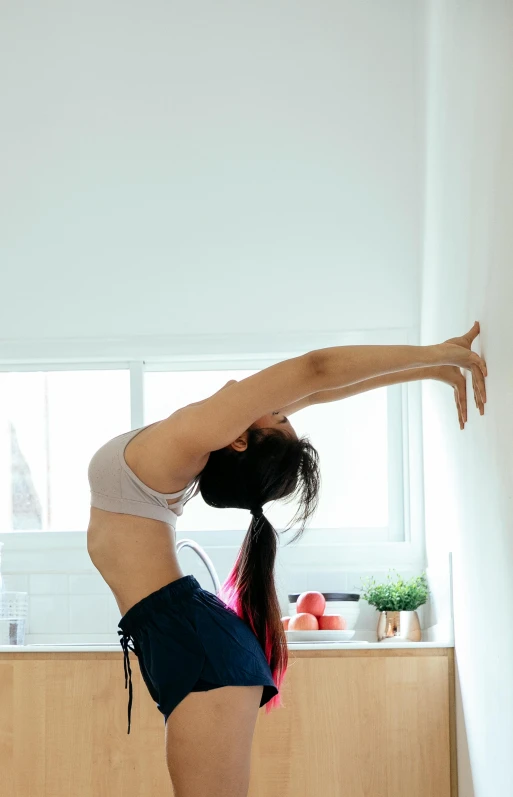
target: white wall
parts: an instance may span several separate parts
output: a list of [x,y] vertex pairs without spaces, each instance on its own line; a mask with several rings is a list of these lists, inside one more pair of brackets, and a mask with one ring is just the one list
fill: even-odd
[[0,199],[0,253],[4,301],[0,321],[1,354],[9,355],[8,341],[134,335],[263,332],[416,327],[419,320],[424,130],[424,2],[327,0],[321,3],[285,0],[242,3],[233,0],[147,3],[51,0],[42,4],[11,3],[3,9],[0,36],[0,75],[4,76],[0,141],[4,162]]
[[513,4],[504,0],[433,0],[430,6],[426,236],[422,305],[422,344],[436,343],[468,330],[475,320],[480,320],[482,333],[474,347],[486,360],[489,373],[485,414],[482,418],[475,407],[471,382],[468,376],[468,425],[460,432],[452,391],[440,383],[423,383],[426,530],[428,558],[432,566],[449,550],[453,550],[456,652],[458,673],[457,693],[459,797],[501,797],[513,794],[511,752],[513,745],[513,640],[511,632],[513,545],[513,314],[512,221],[513,199]]
[[[258,341],[287,341],[297,331],[313,349],[329,330],[376,330],[376,342],[388,342],[394,328],[402,341],[417,342],[420,313],[424,169],[425,5],[404,0],[324,0],[320,4],[299,0],[145,2],[47,0],[44,4],[11,3],[1,10],[0,47],[2,179],[0,183],[0,261],[3,303],[0,318],[0,360],[65,357],[113,356],[124,346],[111,343],[130,338],[128,349],[140,355],[165,352],[171,335],[198,336],[196,348],[211,334],[239,350]],[[39,547],[24,535],[2,535],[7,588],[30,592],[28,639],[34,641],[98,640],[112,631],[118,608],[100,576],[93,572],[80,535],[38,534]],[[357,589],[366,574],[385,577],[390,565],[411,576],[408,545],[401,556],[389,546],[385,556],[377,547],[360,558],[357,545],[328,556],[319,546],[305,564],[298,545],[281,550],[276,575],[285,612],[287,591]],[[223,581],[231,568],[238,547],[208,550]],[[183,567],[200,575],[198,561],[185,555]]]

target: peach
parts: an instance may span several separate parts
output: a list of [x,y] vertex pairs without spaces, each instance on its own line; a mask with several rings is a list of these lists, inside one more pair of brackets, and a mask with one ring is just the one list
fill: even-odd
[[347,622],[343,616],[338,614],[331,614],[327,613],[317,618],[318,622],[319,629],[324,630],[345,630],[347,626]]
[[309,613],[317,617],[323,615],[326,605],[326,601],[322,593],[315,591],[305,591],[299,596],[296,605],[296,613]]
[[289,625],[290,619],[291,619],[290,616],[284,616],[280,618],[282,619],[281,620],[285,630],[287,630]]
[[310,613],[300,612],[290,618],[288,630],[292,631],[305,630],[318,630],[319,627],[317,617]]

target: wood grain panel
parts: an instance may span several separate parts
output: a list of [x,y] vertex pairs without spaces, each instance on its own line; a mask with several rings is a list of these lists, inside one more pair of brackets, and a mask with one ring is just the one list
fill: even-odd
[[[455,743],[453,708],[453,651],[449,649],[290,651],[289,667],[282,693],[284,707],[269,714],[259,711],[253,746],[249,797],[456,797],[456,775],[451,770],[451,743]],[[164,722],[142,681],[136,657],[130,652],[134,693],[131,734],[127,734],[128,691],[125,687],[122,653],[106,652],[62,653],[0,653],[0,792],[3,797],[126,797],[173,796],[165,759]]]
[[289,669],[283,695],[286,706],[266,717],[263,712],[259,715],[253,748],[251,787],[248,797],[318,797],[414,797],[450,797],[449,700],[447,656],[367,656],[360,657],[298,658]]

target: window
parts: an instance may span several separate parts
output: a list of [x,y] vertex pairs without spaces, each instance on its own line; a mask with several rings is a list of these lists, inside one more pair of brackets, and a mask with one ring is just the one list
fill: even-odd
[[[306,435],[319,453],[321,472],[321,491],[318,509],[307,525],[309,530],[322,530],[332,536],[335,530],[349,540],[358,535],[358,541],[404,540],[404,521],[402,508],[402,450],[397,438],[394,445],[389,445],[390,436],[401,436],[402,403],[400,386],[369,391],[342,401],[316,405],[291,416],[291,422],[299,436]],[[178,367],[151,365],[144,372],[144,425],[149,424],[169,415],[181,406],[210,396],[231,379],[242,380],[258,371],[254,370],[227,368],[213,370],[212,363],[203,363],[200,369],[196,363],[182,364]],[[204,530],[246,530],[249,523],[248,512],[237,509],[217,509],[207,506],[199,493],[186,507],[179,521],[180,534]],[[296,510],[296,505],[277,502],[266,509],[270,520],[278,528],[288,526]],[[257,370],[273,363],[267,362]]]
[[[186,404],[209,397],[231,379],[240,380],[286,357],[256,362],[250,358],[229,362],[215,357],[203,362],[193,358],[170,363],[121,362],[112,364],[61,365],[39,370],[25,366],[0,372],[0,517],[2,531],[74,531],[87,529],[90,500],[87,467],[92,455],[103,443],[122,432],[158,421]],[[403,483],[403,393],[401,385],[369,391],[342,401],[311,406],[290,417],[298,436],[306,435],[319,453],[321,470],[321,494],[318,508],[308,525],[307,533],[328,542],[336,535],[337,542],[384,542],[405,540],[405,507]],[[250,518],[247,511],[235,509],[217,510],[205,504],[199,493],[187,506],[177,525],[180,537],[188,532],[247,530]],[[268,516],[278,529],[288,525],[296,510],[295,504],[277,503],[268,507]]]
[[87,465],[95,451],[107,440],[130,428],[130,372],[125,370],[77,370],[0,372],[0,519],[2,531],[32,530],[73,531],[87,529],[90,500]]

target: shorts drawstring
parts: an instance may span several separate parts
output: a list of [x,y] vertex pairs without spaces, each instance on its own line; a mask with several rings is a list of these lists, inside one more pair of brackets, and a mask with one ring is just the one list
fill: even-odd
[[128,651],[129,649],[136,653],[135,648],[129,645],[130,635],[120,630],[117,632],[121,636],[120,643],[124,651],[125,690],[127,687],[127,681],[129,677],[129,691],[128,714],[128,734],[130,733],[131,713],[133,694],[133,690],[131,676],[131,669]]

